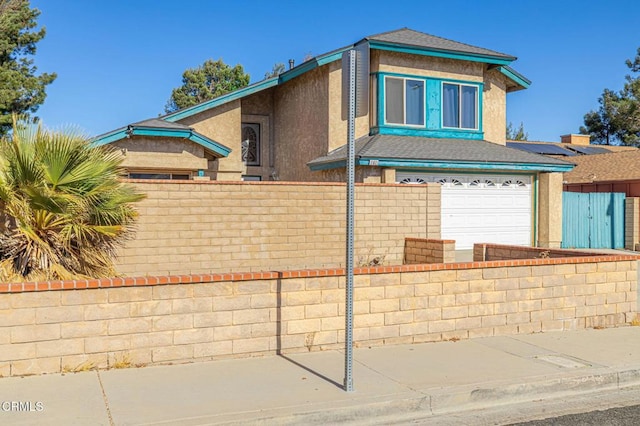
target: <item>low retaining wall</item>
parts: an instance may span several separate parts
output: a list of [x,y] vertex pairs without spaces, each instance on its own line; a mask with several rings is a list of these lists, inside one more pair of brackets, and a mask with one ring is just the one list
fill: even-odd
[[597,256],[600,254],[581,251],[564,249],[544,248],[521,246],[517,246],[497,244],[474,244],[473,259],[478,262],[483,261],[511,260],[518,259],[555,258],[582,257]]
[[404,257],[404,264],[444,263],[451,263],[455,262],[455,240],[424,239],[420,238],[405,238]]
[[[344,347],[344,271],[340,269],[131,278],[60,282],[0,284],[0,376],[12,376],[147,364],[172,363]],[[356,345],[375,345],[424,342],[547,331],[615,326],[630,322],[636,316],[637,256],[592,256],[578,258],[521,260],[363,268],[355,270],[354,339]]]

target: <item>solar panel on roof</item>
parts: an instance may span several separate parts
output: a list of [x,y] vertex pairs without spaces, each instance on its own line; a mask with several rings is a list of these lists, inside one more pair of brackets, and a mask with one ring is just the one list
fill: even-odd
[[595,154],[609,153],[610,151],[604,148],[598,147],[594,147],[588,146],[590,147],[582,146],[570,146],[568,148],[582,154],[590,155]]
[[575,153],[562,147],[552,143],[546,144],[534,143],[529,143],[507,142],[506,146],[528,152],[539,154],[552,155],[575,156]]

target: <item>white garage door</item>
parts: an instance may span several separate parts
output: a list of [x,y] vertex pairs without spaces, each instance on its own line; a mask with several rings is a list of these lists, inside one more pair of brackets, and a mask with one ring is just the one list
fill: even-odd
[[456,240],[456,249],[472,249],[474,243],[486,242],[491,243],[530,245],[532,241],[532,180],[531,176],[513,175],[454,175],[402,172],[398,171],[396,175],[398,182],[415,184],[431,182],[442,184],[441,215],[441,238]]

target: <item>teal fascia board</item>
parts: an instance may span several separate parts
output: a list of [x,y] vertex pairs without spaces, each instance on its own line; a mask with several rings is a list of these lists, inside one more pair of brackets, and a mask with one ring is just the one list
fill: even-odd
[[370,41],[370,48],[374,49],[413,54],[454,59],[492,64],[501,65],[508,65],[516,58],[509,59],[487,55],[464,53],[431,49],[412,46],[405,46],[377,41]]
[[[357,158],[356,161],[356,166],[371,166],[401,168],[432,169],[453,169],[505,171],[567,172],[573,169],[574,165],[555,165],[531,163],[484,163],[478,162],[423,160],[410,159],[406,160],[396,159]],[[346,166],[346,160],[312,165],[309,168],[313,171],[341,168]]]
[[335,51],[331,52],[308,61],[291,70],[285,72],[276,77],[261,81],[203,103],[166,115],[163,119],[171,122],[175,122],[207,110],[261,91],[281,84],[313,69],[340,59],[343,52],[354,46],[348,46]]
[[339,161],[323,163],[309,165],[310,170],[313,171],[317,171],[333,169],[342,168],[346,167],[346,160],[339,160]]
[[[556,165],[533,163],[504,163],[494,162],[488,163],[477,162],[424,160],[376,159],[359,158],[357,165],[376,165],[382,167],[398,167],[433,168],[456,169],[489,170],[531,171],[554,172],[567,172],[573,169],[574,165],[570,164],[566,165]],[[373,164],[370,163],[373,159]]]
[[279,77],[279,84],[283,83],[299,76],[307,72],[324,65],[341,59],[343,53],[354,46],[348,46],[329,53],[309,60],[289,71],[282,73]]
[[142,136],[165,137],[174,137],[188,139],[223,157],[227,157],[231,151],[229,148],[199,134],[190,129],[162,129],[138,127],[132,127],[129,132],[130,135]]
[[530,87],[531,81],[517,72],[511,68],[507,66],[503,66],[498,68],[501,73],[521,86],[526,89]]
[[230,154],[232,150],[225,146],[203,136],[193,131],[188,139],[222,156],[222,157],[226,157]]
[[180,110],[174,113],[169,114],[161,118],[170,122],[175,122],[215,107],[266,89],[278,85],[279,78],[274,77],[269,79],[261,81],[229,93],[200,104]]
[[99,146],[111,143],[118,140],[123,139],[127,137],[127,129],[123,128],[104,135],[92,140],[92,145]]
[[121,129],[93,140],[92,143],[97,146],[105,145],[116,141],[124,139],[132,135],[141,136],[164,137],[172,137],[188,139],[221,156],[226,158],[232,150],[225,146],[205,137],[190,129],[162,129],[147,127],[130,127],[125,129]]

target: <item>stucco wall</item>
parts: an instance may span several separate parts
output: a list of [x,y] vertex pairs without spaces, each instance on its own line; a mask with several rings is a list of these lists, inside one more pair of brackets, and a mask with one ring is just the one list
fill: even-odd
[[326,154],[328,146],[329,122],[328,67],[324,66],[308,72],[278,87],[274,95],[274,145],[275,151],[274,166],[279,179],[285,181],[312,181],[317,180],[317,175],[310,171],[306,164],[313,159]]
[[182,124],[190,126],[196,131],[219,143],[223,144],[232,150],[228,157],[222,159],[217,162],[217,172],[215,178],[222,181],[230,180],[233,181],[240,181],[242,172],[241,143],[241,103],[239,99],[220,106],[183,119],[178,121]]
[[[345,248],[346,190],[344,184],[282,183],[278,182],[162,182],[134,181],[139,190],[147,194],[147,198],[137,204],[140,216],[135,237],[121,253],[117,267],[118,272],[128,276],[166,274],[179,274],[242,271],[284,270],[305,268],[336,267],[345,264]],[[367,263],[375,257],[384,257],[384,264],[402,264],[404,237],[440,238],[440,185],[415,186],[403,185],[363,185],[356,186],[355,253],[357,264]]]
[[[329,116],[328,151],[335,149],[347,143],[348,133],[348,121],[342,119],[342,61],[337,61],[327,65],[329,69]],[[355,129],[355,138],[357,139],[363,136],[368,136],[370,128],[369,113],[363,116],[356,118]]]
[[494,70],[486,72],[484,81],[483,104],[483,116],[482,116],[484,135],[485,140],[506,146],[506,104],[507,100],[506,95],[506,77]]
[[143,136],[133,136],[111,144],[121,155],[123,159],[122,166],[129,170],[142,170],[149,169],[177,171],[184,170],[194,171],[208,169],[208,163],[204,153],[204,148],[189,140],[165,137],[161,138],[147,138]]
[[[254,274],[158,277],[0,285],[0,376],[14,376],[113,367],[116,363],[132,365],[193,362],[224,358],[344,348],[344,278],[342,270],[313,270]],[[359,269],[355,271],[353,339],[356,346],[403,344],[623,325],[636,317],[637,265],[636,256],[600,256],[589,259],[540,259],[444,265],[413,265]]]
[[429,76],[439,78],[483,82],[484,68],[484,64],[477,62],[472,62],[418,55],[413,55],[396,52],[377,50],[372,50],[372,72],[390,72],[415,75],[420,76]]
[[540,173],[538,177],[539,181],[538,187],[539,195],[538,200],[539,204],[538,209],[538,246],[543,247],[557,248],[561,246],[562,240],[562,185],[563,173]]

